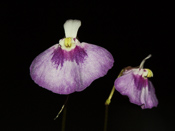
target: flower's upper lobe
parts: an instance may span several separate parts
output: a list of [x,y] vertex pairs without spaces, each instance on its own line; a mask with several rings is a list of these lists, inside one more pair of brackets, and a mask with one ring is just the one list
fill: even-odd
[[105,75],[110,68],[112,68],[114,60],[113,59],[112,55],[105,49],[101,47],[92,44],[84,43],[77,43],[74,49],[68,51],[61,48],[60,44],[57,44],[51,47],[36,57],[32,63],[30,67],[30,74],[33,80],[40,86],[52,91],[52,92],[60,94],[68,94],[72,93],[76,91],[81,91],[85,89],[87,87],[96,79]]

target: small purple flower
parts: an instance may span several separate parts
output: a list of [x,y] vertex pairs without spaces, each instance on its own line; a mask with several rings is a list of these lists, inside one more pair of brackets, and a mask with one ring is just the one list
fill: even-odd
[[114,85],[117,91],[118,91],[123,95],[127,95],[129,98],[130,102],[139,105],[143,109],[155,107],[157,107],[158,103],[158,102],[157,98],[155,94],[155,90],[152,83],[148,79],[148,78],[153,76],[153,74],[151,70],[149,69],[143,69],[144,61],[152,56],[150,55],[144,59],[141,63],[139,68],[133,68],[129,66],[123,70],[122,76],[116,79]]
[[81,44],[76,38],[78,30],[81,25],[81,21],[77,20],[67,20],[64,25],[65,34],[66,38],[60,39],[59,43],[54,45],[37,56],[33,61],[30,67],[30,73],[31,77],[34,81],[36,83],[40,86],[49,90],[55,93],[62,94],[68,94],[72,93],[76,91],[82,91],[91,84],[94,80],[107,74],[108,70],[112,68],[114,60],[111,54],[105,49],[101,47],[83,42]]

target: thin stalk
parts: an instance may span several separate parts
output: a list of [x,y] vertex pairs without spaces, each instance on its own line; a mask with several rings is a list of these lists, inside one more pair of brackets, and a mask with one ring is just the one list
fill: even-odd
[[68,94],[66,98],[66,99],[61,109],[58,113],[54,119],[55,121],[57,119],[65,107],[67,103],[69,96]]
[[105,113],[104,126],[104,131],[107,131],[107,127],[108,115],[108,105],[105,105]]
[[65,125],[66,121],[66,115],[67,107],[66,105],[63,111],[62,122],[62,130],[60,131],[65,131],[65,127],[66,123]]
[[145,58],[143,59],[139,67],[140,68],[144,69],[143,68],[144,64],[146,60],[150,58],[152,55],[151,54],[149,55]]
[[[115,90],[115,86],[113,86],[113,87],[108,98],[105,103],[105,112],[104,125],[104,131],[107,131],[108,115],[108,106],[110,105],[111,101],[113,95]],[[122,69],[117,78],[121,76],[122,76],[122,75],[124,71],[124,69]]]
[[105,103],[106,107],[107,106],[111,103],[111,100],[115,90],[115,86],[114,85],[109,96]]

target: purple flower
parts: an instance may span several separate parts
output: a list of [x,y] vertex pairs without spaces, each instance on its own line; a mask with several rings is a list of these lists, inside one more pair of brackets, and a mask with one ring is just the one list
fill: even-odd
[[40,86],[49,90],[55,93],[62,94],[69,94],[78,91],[78,92],[83,90],[91,84],[94,80],[107,74],[108,70],[112,68],[114,60],[111,54],[105,49],[101,47],[83,42],[81,44],[76,38],[78,30],[81,25],[81,21],[77,20],[67,20],[64,25],[65,34],[66,38],[61,39],[58,44],[54,45],[37,56],[33,61],[30,67],[30,73],[31,77],[34,81],[36,83]]
[[116,79],[114,85],[117,91],[118,91],[123,95],[127,95],[129,98],[130,102],[139,105],[143,109],[155,107],[157,107],[158,103],[158,101],[155,94],[155,90],[152,83],[148,79],[148,78],[153,76],[153,74],[151,70],[149,69],[143,69],[144,61],[152,56],[150,55],[144,59],[141,63],[139,68],[133,68],[129,66],[123,70],[122,76]]

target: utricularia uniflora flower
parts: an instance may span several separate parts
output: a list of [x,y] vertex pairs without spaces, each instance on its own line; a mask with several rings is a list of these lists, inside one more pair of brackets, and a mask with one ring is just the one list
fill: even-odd
[[107,74],[108,70],[112,68],[114,60],[111,54],[105,49],[96,45],[90,44],[83,42],[81,44],[77,38],[76,39],[78,30],[81,25],[81,21],[77,20],[67,20],[64,25],[65,34],[66,38],[60,39],[59,43],[54,45],[37,56],[33,61],[30,67],[30,73],[31,77],[38,85],[51,91],[55,93],[62,94],[69,94],[74,92],[83,90],[91,84],[94,80]]
[[151,55],[150,55],[143,60],[138,68],[136,67],[134,68],[129,66],[124,69],[123,68],[122,76],[116,79],[114,85],[117,91],[118,91],[123,95],[127,95],[129,98],[130,102],[141,106],[142,109],[157,107],[158,103],[158,102],[157,98],[155,94],[155,90],[152,83],[148,79],[148,78],[153,76],[152,70],[143,68],[143,67],[145,60],[151,57]]

